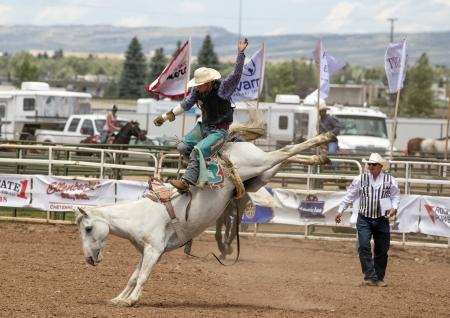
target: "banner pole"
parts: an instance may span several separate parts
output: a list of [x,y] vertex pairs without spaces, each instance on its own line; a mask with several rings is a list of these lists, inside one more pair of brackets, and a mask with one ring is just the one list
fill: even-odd
[[[319,112],[320,104],[320,94],[321,74],[321,54],[322,56],[321,47],[321,42],[320,38],[317,42],[317,50],[318,54],[317,59],[318,62],[317,67],[317,72],[318,76],[317,81],[317,103],[316,108],[317,112],[316,117],[316,132],[318,136],[320,133],[320,116]],[[320,156],[320,147],[316,147],[316,154]]]
[[[448,147],[449,131],[450,113],[450,82],[447,83],[447,87],[448,107],[448,112],[446,130],[446,139],[445,146],[444,159],[447,160],[448,158]],[[447,80],[450,81],[450,79]]]
[[260,94],[260,89],[262,77],[262,73],[263,65],[265,62],[265,46],[263,41],[262,46],[262,48],[261,61],[259,69],[259,79],[257,85],[257,97],[256,108],[258,111],[259,106]]
[[[191,38],[189,35],[189,47],[188,60],[186,72],[185,81],[184,91],[184,95],[183,99],[185,99],[187,95],[187,85],[189,80],[190,74],[191,51]],[[181,137],[181,138],[184,137],[185,130],[186,116],[186,112],[183,112],[182,118]],[[181,164],[181,160],[182,158],[180,153],[178,161],[178,165],[177,178],[181,177],[180,176]]]
[[393,158],[393,146],[396,139],[397,123],[397,117],[399,105],[400,92],[400,88],[397,92],[396,103],[395,108],[394,115],[391,132],[390,152],[390,162]]

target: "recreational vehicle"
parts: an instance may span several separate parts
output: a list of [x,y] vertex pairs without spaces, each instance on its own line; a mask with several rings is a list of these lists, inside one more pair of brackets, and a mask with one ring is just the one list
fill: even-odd
[[20,90],[0,91],[0,117],[1,123],[0,128],[1,138],[11,140],[33,140],[36,129],[62,129],[69,116],[75,114],[87,114],[91,113],[91,103],[92,95],[85,93],[71,92],[59,90],[51,89],[47,83],[35,82],[23,82]]

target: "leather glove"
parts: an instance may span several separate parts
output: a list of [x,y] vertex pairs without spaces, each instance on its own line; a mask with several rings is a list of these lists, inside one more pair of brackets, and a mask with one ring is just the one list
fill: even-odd
[[385,215],[389,218],[395,217],[397,213],[397,209],[393,208],[391,208],[390,210],[389,208],[387,215]]
[[338,225],[341,221],[342,213],[338,212],[335,217],[335,221]]
[[158,115],[154,120],[154,122],[153,120],[155,126],[161,126],[165,121],[165,120],[162,115]]

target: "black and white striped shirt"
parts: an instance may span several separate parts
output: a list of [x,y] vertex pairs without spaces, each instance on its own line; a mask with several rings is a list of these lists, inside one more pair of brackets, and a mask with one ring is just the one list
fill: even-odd
[[380,199],[386,198],[390,198],[392,207],[396,209],[398,208],[400,197],[400,193],[396,179],[388,174],[381,172],[375,180],[370,172],[367,172],[355,178],[350,186],[346,195],[339,206],[338,211],[342,213],[345,209],[357,199],[359,198],[360,200],[358,213],[369,218],[378,218],[385,215],[380,211]]

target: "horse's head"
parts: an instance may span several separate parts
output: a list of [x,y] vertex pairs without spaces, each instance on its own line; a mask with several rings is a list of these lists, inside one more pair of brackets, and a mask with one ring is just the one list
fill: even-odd
[[132,135],[136,137],[138,140],[143,141],[146,139],[145,132],[146,131],[142,131],[139,126],[139,122],[135,121],[132,121],[130,122],[132,127],[131,130]]
[[105,245],[107,237],[109,233],[109,227],[105,220],[98,217],[92,216],[86,211],[81,208],[77,207],[73,210],[76,218],[76,222],[80,230],[81,237],[82,241],[83,251],[86,262],[93,266],[94,266],[101,262],[102,258],[102,251]]

